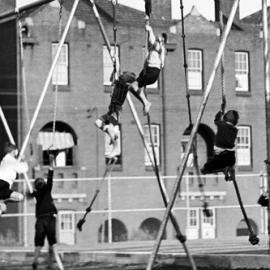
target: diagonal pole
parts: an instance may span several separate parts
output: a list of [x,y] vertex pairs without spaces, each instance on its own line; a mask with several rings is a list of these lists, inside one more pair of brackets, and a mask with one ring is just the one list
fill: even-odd
[[[165,206],[166,208],[169,200],[165,185],[162,179],[160,178],[159,173],[155,166],[154,161],[147,147],[147,143],[145,139],[144,132],[143,128],[140,121],[136,110],[132,100],[129,91],[127,94],[127,98],[130,109],[135,120],[138,131],[143,143],[144,147],[146,151],[152,166],[157,178],[159,186]],[[171,211],[170,213],[170,217],[173,225],[175,229],[179,240],[182,244],[184,248],[188,258],[192,266],[192,269],[195,270],[197,269],[194,261],[189,252],[187,247],[185,243],[186,239],[184,235],[181,233],[180,228],[175,217]],[[96,7],[94,0],[89,0],[91,4],[92,8],[98,24],[106,45],[108,51],[112,61],[114,63],[115,60],[111,50],[111,46],[103,25]]]
[[215,75],[217,71],[225,46],[237,9],[239,5],[239,0],[234,0],[234,2],[229,16],[228,21],[223,34],[214,63],[214,64],[207,86],[204,94],[202,103],[199,110],[195,123],[192,129],[191,134],[184,157],[179,170],[179,174],[173,187],[171,194],[171,198],[166,209],[158,234],[157,239],[155,243],[154,248],[148,262],[146,270],[151,270],[155,261],[161,242],[163,234],[165,230],[169,217],[169,215],[173,207],[182,178],[187,162],[189,154],[193,145],[193,142],[197,132],[198,128],[200,122],[207,103],[210,92],[214,81]]
[[70,27],[72,19],[74,15],[79,2],[79,0],[74,0],[74,2],[66,25],[64,30],[60,41],[54,58],[50,69],[46,80],[41,94],[36,108],[34,112],[33,117],[30,123],[29,129],[21,148],[18,159],[20,160],[22,157],[25,151],[32,131],[42,104],[49,85],[58,59],[63,45]]

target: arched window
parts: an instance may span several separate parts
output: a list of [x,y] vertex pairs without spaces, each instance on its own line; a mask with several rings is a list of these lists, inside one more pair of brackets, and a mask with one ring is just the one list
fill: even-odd
[[[161,224],[161,222],[159,219],[151,217],[144,220],[141,224],[139,229],[144,232],[144,233],[148,235],[148,239],[151,240],[157,239],[156,238]],[[163,235],[162,239],[166,239],[166,230]]]
[[37,139],[37,144],[40,148],[40,165],[49,165],[49,154],[53,154],[55,157],[55,166],[58,167],[73,166],[75,163],[75,147],[77,144],[77,137],[73,129],[67,124],[63,122],[57,121],[55,127],[55,132],[53,132],[53,122],[48,123],[39,131]]
[[[243,219],[238,223],[236,231],[236,236],[247,236],[249,235],[249,231],[246,223],[244,219]],[[251,219],[249,219],[249,222],[252,228],[254,233],[257,234],[258,230],[258,227],[255,221]]]
[[[128,241],[128,234],[127,229],[124,223],[121,221],[117,219],[112,219],[112,242]],[[109,224],[107,219],[104,223],[105,224],[100,225],[99,229],[98,230],[98,242],[108,242],[109,234]]]

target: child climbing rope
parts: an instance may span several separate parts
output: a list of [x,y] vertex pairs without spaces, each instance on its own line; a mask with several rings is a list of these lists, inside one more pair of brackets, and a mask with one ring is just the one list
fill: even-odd
[[161,70],[164,66],[165,62],[166,51],[165,46],[167,42],[167,33],[162,33],[161,35],[155,36],[152,28],[149,24],[149,18],[150,17],[146,16],[146,20],[145,29],[148,34],[148,53],[145,60],[143,68],[138,77],[130,86],[129,90],[141,101],[143,105],[143,109],[145,114],[149,113],[151,104],[146,97],[146,93],[144,92],[144,88],[148,85],[155,83],[158,79]]
[[45,238],[47,238],[49,244],[49,248],[48,253],[49,253],[48,262],[48,266],[52,267],[54,257],[58,261],[58,256],[55,249],[56,239],[56,220],[57,210],[52,197],[51,193],[53,185],[53,155],[50,155],[50,166],[48,170],[47,184],[43,178],[39,178],[35,179],[34,186],[34,192],[28,195],[36,198],[36,205],[35,212],[36,216],[35,233],[34,243],[35,245],[34,257],[32,265],[32,269],[38,269],[38,259],[40,255],[41,250],[44,245]]
[[108,158],[112,158],[120,154],[118,149],[119,149],[118,145],[119,129],[119,114],[122,109],[122,106],[126,98],[128,90],[129,84],[135,81],[136,77],[134,73],[128,72],[124,72],[120,75],[118,80],[115,80],[112,93],[111,98],[110,104],[108,108],[108,112],[97,119],[95,123],[97,127],[109,135],[111,142],[113,145],[112,151],[105,156]]
[[237,133],[238,131],[236,126],[239,119],[239,115],[237,111],[233,110],[229,110],[223,115],[222,111],[219,111],[216,115],[214,121],[217,127],[217,132],[215,136],[214,152],[215,152],[214,156],[207,161],[201,170],[201,174],[207,174],[225,170],[224,169],[233,167],[236,161],[235,154],[235,141],[237,137]]
[[26,162],[20,161],[17,160],[18,150],[15,145],[10,143],[6,143],[4,150],[5,154],[0,164],[0,215],[5,212],[7,208],[5,203],[9,201],[12,202],[18,202],[23,200],[24,195],[11,189],[14,182],[16,178],[18,173],[26,173],[28,170],[28,166]]

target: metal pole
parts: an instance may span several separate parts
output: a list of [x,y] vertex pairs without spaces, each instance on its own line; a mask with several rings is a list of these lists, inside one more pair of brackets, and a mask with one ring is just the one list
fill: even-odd
[[74,0],[73,6],[71,11],[65,28],[58,46],[55,57],[54,58],[46,80],[40,97],[32,119],[29,128],[29,130],[24,141],[21,149],[19,155],[18,159],[20,160],[22,157],[26,148],[32,131],[39,112],[43,101],[47,90],[49,85],[58,59],[63,45],[69,29],[72,19],[74,15],[79,2],[79,0]]
[[112,207],[112,203],[111,186],[111,173],[109,173],[108,178],[108,243],[112,243],[112,211],[111,213]]
[[[264,65],[264,76],[265,98],[265,102],[266,124],[266,142],[267,156],[267,160],[270,160],[270,125],[269,121],[270,117],[270,97],[269,76],[269,59],[268,38],[268,26],[267,5],[267,0],[262,0],[263,30],[263,35]],[[269,247],[268,252],[270,249],[270,209],[268,206],[268,229],[269,243]],[[270,181],[270,166],[266,166],[267,168],[267,173],[268,191],[269,193]]]
[[225,46],[233,21],[235,15],[239,4],[239,0],[234,0],[234,1],[222,38],[214,63],[212,71],[204,94],[202,103],[199,110],[195,123],[192,129],[190,137],[184,157],[180,166],[179,174],[173,187],[171,194],[171,198],[166,209],[164,217],[160,226],[156,242],[155,243],[154,248],[148,262],[147,270],[151,270],[153,266],[154,262],[160,246],[162,237],[166,227],[169,217],[171,211],[173,207],[174,202],[176,198],[177,194],[187,162],[189,154],[191,150],[193,143],[194,139],[196,135],[199,124],[206,106],[209,95],[212,87],[216,72],[224,50]]
[[14,10],[7,11],[1,14],[0,15],[0,20],[10,17],[14,16],[15,15],[28,10],[50,2],[54,1],[55,0],[38,0],[36,1],[28,4],[18,8],[17,6]]

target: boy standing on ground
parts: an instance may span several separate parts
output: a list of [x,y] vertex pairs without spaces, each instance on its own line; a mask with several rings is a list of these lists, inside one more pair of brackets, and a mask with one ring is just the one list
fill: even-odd
[[36,207],[35,212],[36,216],[35,233],[35,239],[34,237],[35,246],[34,259],[32,265],[32,269],[38,269],[38,258],[40,255],[41,250],[44,245],[45,238],[47,238],[49,244],[48,257],[48,265],[51,269],[53,265],[53,257],[58,261],[58,256],[55,249],[56,241],[56,222],[57,210],[55,205],[51,194],[53,185],[53,157],[54,156],[50,155],[50,166],[48,170],[47,184],[43,178],[37,178],[34,183],[34,192],[30,195],[36,198]]

